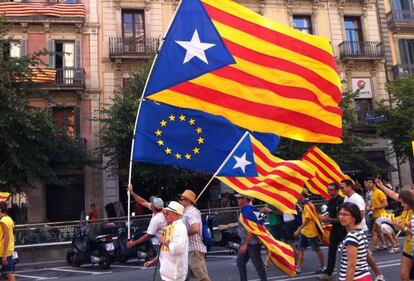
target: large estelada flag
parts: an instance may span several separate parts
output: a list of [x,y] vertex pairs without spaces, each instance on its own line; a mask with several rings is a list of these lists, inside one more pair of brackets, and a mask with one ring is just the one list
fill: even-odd
[[301,160],[311,166],[315,169],[315,176],[307,181],[306,180],[306,185],[310,192],[314,194],[320,195],[328,199],[330,199],[327,189],[328,184],[335,183],[339,185],[341,181],[346,179],[350,179],[350,177],[343,173],[341,169],[337,163],[330,157],[317,147],[313,145],[303,156]]
[[257,215],[258,213],[253,206],[249,205],[242,208],[239,218],[239,221],[247,231],[257,236],[265,247],[272,262],[278,268],[289,276],[292,277],[296,275],[295,267],[295,263],[294,252],[291,246],[287,244],[277,240],[272,236],[263,224],[263,222],[259,220]]
[[287,161],[274,156],[256,139],[252,135],[248,134],[231,155],[227,162],[219,172],[217,178],[224,183],[239,193],[247,195],[261,200],[277,208],[283,212],[292,213],[296,213],[295,206],[302,191],[305,181],[314,176],[314,169],[302,161],[296,160]]
[[177,106],[195,109],[226,117],[231,122],[241,127],[254,131],[275,133],[280,136],[308,142],[341,143],[342,131],[342,110],[338,105],[342,97],[340,79],[328,39],[307,34],[266,18],[232,1],[224,0],[182,0],[150,75],[144,97]]
[[[168,165],[172,165],[193,170],[193,171],[215,173],[225,159],[243,135],[246,130],[236,126],[223,117],[209,114],[201,111],[176,107],[164,104],[158,104],[150,100],[143,100],[141,106],[140,114],[136,128],[134,145],[133,150],[133,160]],[[263,133],[252,133],[270,150],[274,152],[279,143],[279,137],[273,134]]]

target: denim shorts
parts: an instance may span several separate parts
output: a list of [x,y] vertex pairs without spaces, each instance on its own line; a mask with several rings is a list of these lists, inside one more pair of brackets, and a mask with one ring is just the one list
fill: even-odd
[[297,249],[301,249],[306,250],[307,246],[309,246],[315,251],[319,250],[319,238],[317,237],[310,238],[303,236],[305,235],[300,234],[298,238]]
[[5,274],[14,272],[14,268],[15,268],[12,256],[8,256],[7,259],[8,265],[6,266],[2,265],[0,272],[1,271],[7,273]]

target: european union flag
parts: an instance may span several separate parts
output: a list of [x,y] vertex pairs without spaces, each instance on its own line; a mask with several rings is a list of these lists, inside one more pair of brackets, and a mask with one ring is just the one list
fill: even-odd
[[[236,126],[223,117],[209,114],[199,111],[175,107],[163,104],[158,104],[152,101],[147,100],[143,100],[135,134],[135,141],[133,151],[133,160],[160,164],[173,165],[201,172],[213,173],[217,170],[245,132],[245,130]],[[279,137],[273,134],[259,133],[253,133],[270,151],[274,151],[278,145],[280,140]]]

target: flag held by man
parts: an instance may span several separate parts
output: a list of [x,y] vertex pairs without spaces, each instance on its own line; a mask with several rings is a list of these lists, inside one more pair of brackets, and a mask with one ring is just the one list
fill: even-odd
[[259,141],[249,134],[233,152],[227,162],[219,172],[217,178],[224,183],[239,193],[247,195],[264,201],[284,212],[295,213],[295,205],[303,189],[305,181],[314,176],[314,169],[301,161],[296,160],[290,161],[286,161],[277,157],[272,155]]
[[311,166],[315,169],[315,176],[307,181],[306,180],[306,185],[310,192],[314,194],[320,195],[328,199],[330,199],[327,189],[328,183],[336,183],[339,185],[341,181],[347,179],[351,179],[347,175],[342,172],[338,164],[330,157],[317,147],[313,146],[302,156],[302,161]]
[[342,97],[340,79],[328,39],[307,34],[270,20],[232,1],[222,0],[182,0],[176,16],[166,36],[161,50],[149,79],[144,97],[177,106],[200,110],[225,117],[231,122],[241,127],[256,131],[274,133],[280,136],[302,141],[332,143],[340,143],[342,135],[342,110],[338,105]]

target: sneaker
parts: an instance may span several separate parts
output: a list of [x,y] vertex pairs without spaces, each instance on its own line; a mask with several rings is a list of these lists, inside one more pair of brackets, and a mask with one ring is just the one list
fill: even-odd
[[382,248],[382,250],[387,250],[388,248],[388,246],[387,245],[383,245]]
[[302,272],[302,271],[301,267],[296,267],[296,272],[297,274],[301,274]]
[[332,277],[325,273],[324,273],[318,276],[318,278],[319,280],[324,281],[331,281],[332,279]]
[[387,252],[391,254],[397,253],[401,250],[400,249],[399,247],[393,247]]
[[326,268],[325,267],[321,267],[320,269],[315,272],[315,274],[321,274],[326,273]]
[[379,275],[375,277],[374,281],[385,281],[385,277],[383,275]]

